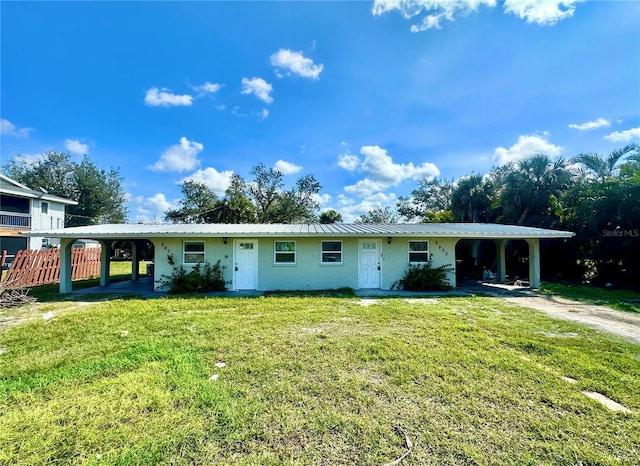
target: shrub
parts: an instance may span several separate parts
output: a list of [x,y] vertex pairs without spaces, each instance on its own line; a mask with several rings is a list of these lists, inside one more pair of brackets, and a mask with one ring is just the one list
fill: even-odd
[[172,266],[173,270],[170,276],[163,275],[159,283],[163,286],[167,286],[169,294],[202,293],[208,292],[225,291],[227,283],[223,277],[224,266],[220,266],[220,259],[213,266],[208,262],[195,265],[189,273],[182,265],[177,264],[173,254],[163,242],[161,246],[168,252],[167,259],[168,264]]
[[168,292],[172,294],[197,293],[221,291],[226,290],[226,283],[223,277],[223,268],[218,260],[213,266],[206,261],[203,266],[199,263],[188,273],[182,265],[178,266],[174,265],[172,275],[163,283],[169,288]]
[[453,271],[452,267],[448,264],[442,265],[434,268],[431,259],[427,263],[419,265],[410,265],[403,278],[399,281],[399,285],[405,290],[410,291],[434,291],[449,290],[452,288],[448,281],[448,273]]

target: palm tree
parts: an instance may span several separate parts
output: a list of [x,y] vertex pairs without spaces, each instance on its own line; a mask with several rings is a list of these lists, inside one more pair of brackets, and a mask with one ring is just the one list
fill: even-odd
[[605,158],[596,153],[582,153],[578,155],[571,160],[573,163],[577,163],[583,166],[586,173],[594,177],[600,181],[605,181],[609,176],[614,176],[622,160],[628,156],[630,160],[635,160],[638,155],[640,148],[639,144],[631,143],[623,148],[615,150]]
[[516,164],[510,172],[506,175],[504,188],[500,197],[500,202],[503,212],[501,220],[520,225],[543,226],[552,226],[554,209],[553,200],[558,198],[560,194],[572,184],[572,176],[568,169],[566,160],[560,158],[553,160],[545,155],[535,155]]
[[332,209],[322,212],[319,218],[319,222],[322,224],[326,224],[341,223],[343,219],[342,215],[338,212]]
[[476,174],[472,174],[459,180],[451,195],[451,209],[455,220],[463,222],[486,222],[490,221],[490,209],[494,193],[492,183],[480,175]]

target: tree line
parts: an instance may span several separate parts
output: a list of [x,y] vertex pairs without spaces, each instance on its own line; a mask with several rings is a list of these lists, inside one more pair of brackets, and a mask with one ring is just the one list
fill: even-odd
[[[394,207],[377,207],[359,217],[358,223],[441,222],[473,222],[498,223],[568,230],[576,233],[573,239],[550,241],[543,245],[543,264],[559,278],[638,287],[640,272],[640,146],[630,144],[605,156],[586,152],[568,160],[539,155],[494,168],[484,175],[473,173],[457,180],[440,178],[421,180],[409,196],[400,198]],[[174,223],[333,223],[342,221],[342,216],[334,210],[319,213],[320,184],[313,175],[303,175],[290,189],[285,189],[284,173],[259,163],[251,169],[252,180],[248,181],[234,173],[222,198],[204,183],[187,179],[180,186],[182,197],[178,207],[164,212],[165,220]],[[101,170],[86,156],[78,163],[67,153],[50,152],[30,163],[17,156],[2,167],[9,177],[34,189],[45,189],[48,193],[78,201],[78,206],[68,206],[65,227],[107,223],[124,223],[127,215],[126,198],[119,170]]]
[[396,220],[427,222],[475,222],[498,223],[567,230],[575,233],[575,237],[566,241],[550,240],[543,248],[543,263],[556,277],[571,280],[589,280],[599,284],[612,283],[619,286],[639,287],[640,272],[640,145],[630,144],[605,156],[594,153],[583,153],[569,160],[539,155],[495,168],[485,175],[472,174],[457,180],[443,179],[422,180],[409,196],[400,198],[394,208],[376,209],[360,218],[366,221],[373,217]]

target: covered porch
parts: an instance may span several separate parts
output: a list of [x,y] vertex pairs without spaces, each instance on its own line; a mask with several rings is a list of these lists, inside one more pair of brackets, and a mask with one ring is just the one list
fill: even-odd
[[[137,283],[138,289],[153,292],[153,270],[151,270],[151,277],[145,277],[141,281],[140,266],[143,259],[142,251],[149,248],[150,244],[152,249],[154,244],[147,240],[130,238],[117,238],[118,243],[128,245],[131,254],[128,258],[131,262],[131,283]],[[62,238],[60,242],[60,261],[59,290],[61,294],[71,293],[73,289],[72,282],[72,251],[76,243],[80,238]],[[113,246],[115,238],[98,239],[101,248],[100,261],[100,287],[105,288],[109,286],[111,282],[110,277],[110,272],[115,250]],[[113,284],[117,287],[123,285]]]
[[[509,284],[521,285],[525,284],[534,289],[540,287],[541,277],[540,254],[540,238],[516,238],[512,239],[504,238],[463,238],[456,243],[456,282],[471,280],[479,280],[490,281],[503,284],[509,279]],[[508,246],[512,247],[507,255]]]

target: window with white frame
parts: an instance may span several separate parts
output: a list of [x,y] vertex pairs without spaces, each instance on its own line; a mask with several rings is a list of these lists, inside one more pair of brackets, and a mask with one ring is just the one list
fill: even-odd
[[342,241],[321,241],[321,263],[326,264],[340,264],[343,262],[342,247]]
[[296,264],[296,241],[274,241],[274,263],[279,264]]
[[183,263],[190,264],[196,264],[205,262],[205,243],[202,241],[184,241],[183,244]]
[[47,214],[49,209],[49,203],[47,202],[42,201],[41,204],[41,213],[43,214]]
[[419,264],[428,262],[429,258],[429,246],[428,241],[409,241],[409,263],[415,264]]

